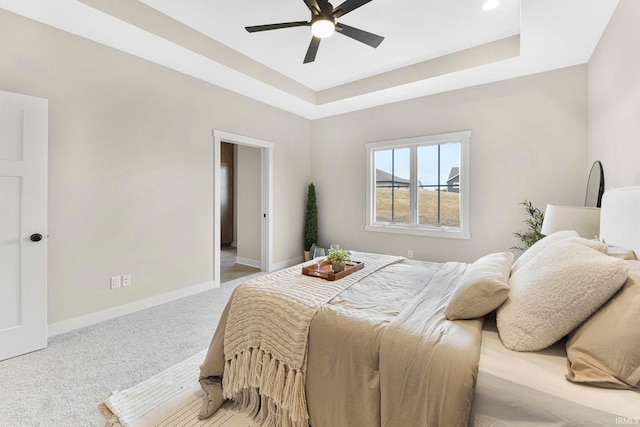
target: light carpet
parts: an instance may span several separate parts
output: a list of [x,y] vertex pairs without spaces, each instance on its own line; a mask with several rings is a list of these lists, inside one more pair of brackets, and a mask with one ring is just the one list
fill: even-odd
[[234,409],[228,402],[210,418],[206,420],[198,420],[197,416],[202,402],[202,390],[198,382],[199,368],[205,357],[207,351],[203,351],[126,390],[113,393],[104,403],[114,415],[108,424],[114,427],[192,427],[253,427],[258,425],[252,419]]
[[[111,414],[102,402],[115,390],[125,390],[190,357],[208,346],[224,307],[236,286],[259,273],[227,283],[222,283],[221,287],[53,337],[49,338],[49,346],[45,349],[0,362],[0,427],[104,427]],[[80,299],[73,304],[82,304]]]

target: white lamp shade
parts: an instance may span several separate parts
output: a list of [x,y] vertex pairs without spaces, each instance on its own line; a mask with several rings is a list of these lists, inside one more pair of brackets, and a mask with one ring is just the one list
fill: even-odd
[[600,223],[600,209],[594,207],[574,206],[552,205],[547,205],[544,219],[541,231],[542,234],[547,235],[560,231],[569,230],[574,230],[583,238],[593,239],[599,235]]

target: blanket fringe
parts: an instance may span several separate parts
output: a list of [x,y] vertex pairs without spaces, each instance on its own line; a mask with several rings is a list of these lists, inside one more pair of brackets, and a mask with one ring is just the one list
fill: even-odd
[[107,422],[106,426],[109,427],[122,427],[122,426],[117,416],[115,415],[113,415]]
[[235,401],[242,411],[255,418],[258,422],[267,427],[308,427],[308,416],[304,386],[305,382],[305,376],[303,372],[290,369],[268,353],[256,348],[250,348],[228,360],[225,364],[223,379],[223,397]]
[[311,321],[320,307],[340,293],[370,274],[390,264],[400,261],[404,258],[370,254],[360,254],[366,264],[363,269],[338,281],[322,283],[315,278],[302,275],[299,266],[294,266],[276,273],[246,282],[235,290],[229,306],[229,313],[224,331],[224,351],[225,365],[223,377],[223,397],[242,403],[242,408],[254,412],[258,407],[256,415],[266,425],[290,427],[307,427],[309,418],[305,392],[308,344]]

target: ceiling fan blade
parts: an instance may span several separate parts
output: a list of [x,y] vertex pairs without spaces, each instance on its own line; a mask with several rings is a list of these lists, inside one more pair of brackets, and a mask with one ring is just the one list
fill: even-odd
[[336,25],[336,30],[340,33],[370,46],[376,49],[384,39],[384,37],[379,36],[344,24],[338,23]]
[[314,16],[315,15],[319,15],[320,13],[320,8],[317,2],[317,0],[303,0]]
[[321,39],[317,37],[314,36],[311,41],[303,62],[304,64],[314,61],[316,56],[317,52]]
[[337,18],[346,14],[358,8],[371,1],[372,0],[347,0],[333,9],[333,17]]
[[310,22],[304,21],[295,21],[297,22],[292,22],[272,24],[245,27],[246,30],[251,33],[256,32],[270,30],[285,28],[304,26],[308,26]]

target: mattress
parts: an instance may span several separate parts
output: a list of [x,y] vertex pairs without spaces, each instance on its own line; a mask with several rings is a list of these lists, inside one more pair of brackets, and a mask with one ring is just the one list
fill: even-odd
[[507,350],[500,341],[494,320],[488,317],[483,328],[481,354],[469,427],[546,426],[599,426],[640,425],[640,391],[606,389],[572,383],[565,379],[567,364],[564,342],[560,342],[542,351],[526,353]]

